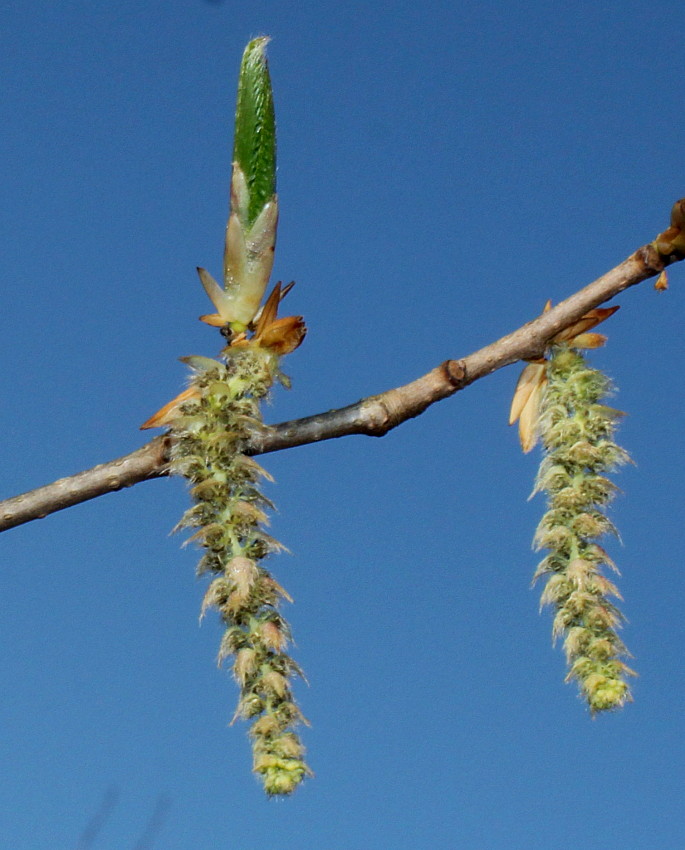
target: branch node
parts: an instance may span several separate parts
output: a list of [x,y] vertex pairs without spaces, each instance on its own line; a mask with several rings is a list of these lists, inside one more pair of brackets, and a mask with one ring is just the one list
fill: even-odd
[[398,423],[398,417],[400,416],[401,402],[397,397],[397,389],[388,391],[380,395],[369,398],[364,407],[362,418],[365,426],[362,432],[370,436],[382,437]]
[[446,360],[441,366],[447,380],[457,391],[468,383],[467,378],[466,362],[463,360]]
[[650,243],[643,246],[635,252],[635,256],[643,265],[646,271],[656,274],[663,270],[664,267],[674,262],[678,259],[675,255],[671,256],[666,256],[659,253],[655,248],[654,244]]

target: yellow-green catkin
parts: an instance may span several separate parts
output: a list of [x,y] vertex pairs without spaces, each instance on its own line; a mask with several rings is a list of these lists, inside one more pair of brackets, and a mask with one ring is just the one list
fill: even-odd
[[592,713],[619,708],[631,698],[627,677],[635,674],[622,660],[629,655],[617,632],[624,619],[613,600],[622,599],[616,587],[603,573],[617,568],[599,542],[605,535],[617,533],[605,510],[617,489],[606,476],[607,472],[629,461],[628,454],[612,440],[621,412],[606,406],[603,401],[612,389],[610,380],[598,370],[591,368],[578,350],[564,346],[554,346],[548,365],[548,380],[540,411],[539,426],[544,455],[533,492],[544,491],[547,495],[547,510],[536,531],[534,548],[549,551],[536,569],[535,579],[546,577],[540,605],[554,608],[553,639],[562,638],[569,669],[566,681],[575,680]]
[[214,576],[203,601],[203,613],[209,606],[217,609],[226,628],[218,655],[219,664],[231,656],[240,697],[235,716],[250,719],[255,772],[261,777],[267,795],[289,795],[310,771],[303,758],[304,749],[294,728],[305,721],[292,696],[291,679],[302,671],[286,651],[290,640],[290,630],[279,609],[280,600],[290,598],[262,564],[267,556],[284,548],[265,531],[269,501],[259,490],[260,477],[269,477],[257,462],[243,453],[248,438],[263,427],[259,404],[279,375],[277,354],[254,344],[224,350],[224,362],[202,358],[185,358],[194,371],[193,386],[200,390],[197,398],[186,401],[172,427],[173,441],[172,471],[185,477],[190,483],[194,504],[186,512],[177,528],[197,528],[192,537],[204,550],[197,572]]

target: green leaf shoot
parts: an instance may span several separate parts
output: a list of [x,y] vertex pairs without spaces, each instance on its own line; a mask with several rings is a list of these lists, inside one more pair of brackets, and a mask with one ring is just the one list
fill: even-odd
[[233,161],[237,163],[245,176],[249,193],[249,202],[247,208],[247,218],[241,222],[246,230],[250,229],[264,207],[272,198],[276,189],[276,139],[275,118],[272,89],[266,54],[267,37],[259,37],[249,42],[243,54],[240,71],[237,97]]

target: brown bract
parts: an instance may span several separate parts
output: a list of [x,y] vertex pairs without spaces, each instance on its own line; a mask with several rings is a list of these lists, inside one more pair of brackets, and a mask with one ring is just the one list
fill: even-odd
[[260,312],[255,323],[255,329],[253,337],[249,339],[244,334],[232,341],[231,347],[257,346],[270,350],[280,356],[293,352],[302,342],[307,330],[302,316],[292,316],[277,318],[279,304],[292,287],[292,283],[282,288],[280,281],[275,286]]
[[668,288],[668,278],[666,270],[663,270],[658,277],[654,284],[654,289],[657,291],[666,291]]
[[666,256],[674,256],[678,259],[682,259],[685,254],[685,199],[681,199],[674,204],[671,213],[671,219],[669,228],[658,235],[652,244],[661,255]]
[[182,405],[188,401],[199,397],[199,390],[194,386],[190,386],[165,405],[144,423],[140,427],[141,430],[145,430],[160,427],[165,427],[171,424],[178,414]]

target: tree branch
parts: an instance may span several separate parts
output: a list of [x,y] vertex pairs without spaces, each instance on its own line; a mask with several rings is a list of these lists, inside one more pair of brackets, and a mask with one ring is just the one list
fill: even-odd
[[[504,337],[459,360],[448,360],[425,375],[407,384],[361,400],[354,404],[301,419],[280,423],[255,436],[246,450],[251,454],[262,454],[328,439],[356,434],[382,436],[401,423],[422,413],[432,404],[450,396],[477,380],[505,366],[521,360],[539,358],[544,352],[550,339],[590,310],[607,301],[626,289],[660,273],[665,267],[684,258],[680,252],[665,256],[657,251],[652,243],[641,248],[616,267],[545,313]],[[170,437],[163,435],[125,456],[20,495],[0,502],[0,532],[93,498],[149,479],[166,476]]]

